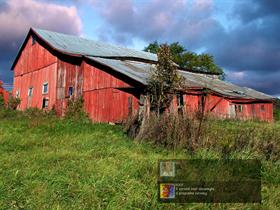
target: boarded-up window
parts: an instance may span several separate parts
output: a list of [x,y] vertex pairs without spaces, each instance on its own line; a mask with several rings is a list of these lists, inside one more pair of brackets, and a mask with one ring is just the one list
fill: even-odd
[[260,109],[263,113],[265,110],[265,106],[263,105],[261,105]]

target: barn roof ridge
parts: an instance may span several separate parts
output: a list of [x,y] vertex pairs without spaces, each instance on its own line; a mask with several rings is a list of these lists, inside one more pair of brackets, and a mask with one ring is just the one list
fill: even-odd
[[30,28],[32,30],[49,44],[56,49],[63,52],[76,55],[85,56],[99,57],[118,58],[116,57],[123,58],[129,58],[142,59],[147,61],[156,62],[157,60],[157,55],[152,53],[123,47],[122,46],[114,45],[104,42],[90,39],[73,35],[66,34],[47,30],[35,28]]

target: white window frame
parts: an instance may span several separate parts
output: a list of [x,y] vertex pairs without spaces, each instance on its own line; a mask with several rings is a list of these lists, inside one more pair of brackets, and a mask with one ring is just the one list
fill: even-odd
[[[48,94],[49,90],[48,92],[49,88],[49,86],[48,82],[44,82],[46,83],[43,83],[42,90],[42,94]],[[47,90],[48,91],[44,92],[44,86],[47,85]]]
[[[28,95],[29,97],[33,96],[33,87],[29,87],[28,90]],[[30,93],[31,93],[31,94],[30,95]]]
[[21,97],[20,96],[20,89],[18,89],[17,91],[16,89],[15,96],[17,98]]

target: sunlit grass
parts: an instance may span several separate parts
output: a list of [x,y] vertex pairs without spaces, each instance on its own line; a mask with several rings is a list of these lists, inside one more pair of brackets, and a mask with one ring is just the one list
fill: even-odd
[[[121,127],[104,124],[97,124],[72,122],[65,120],[59,120],[51,116],[29,118],[21,115],[0,119],[0,209],[7,209],[129,209],[227,209],[231,207],[235,209],[277,209],[280,205],[280,193],[279,182],[280,166],[279,161],[263,161],[263,204],[160,204],[157,200],[157,159],[200,158],[219,158],[220,154],[216,150],[200,149],[193,154],[180,150],[172,151],[145,143],[138,143],[128,138],[123,132]],[[237,158],[254,158],[254,153],[241,151],[232,155]],[[223,122],[226,129],[232,129],[236,126],[236,122]]]

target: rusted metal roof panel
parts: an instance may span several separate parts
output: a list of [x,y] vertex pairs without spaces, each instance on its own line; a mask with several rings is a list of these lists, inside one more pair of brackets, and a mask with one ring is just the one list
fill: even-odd
[[32,30],[53,47],[58,50],[66,53],[86,56],[103,57],[125,57],[138,58],[153,61],[157,61],[157,55],[155,54],[142,51],[139,51],[118,46],[111,45],[106,43],[91,40],[76,36],[68,35],[60,33],[39,29],[32,28]]
[[[207,75],[178,70],[179,73],[185,78],[186,86],[190,88],[199,87],[203,88],[207,88],[218,93],[229,97],[249,99],[253,99],[270,100],[274,98],[268,95],[246,87],[241,87],[233,84]],[[109,67],[116,71],[129,77],[145,85],[147,84],[147,80],[152,70],[155,66],[155,64],[152,64],[135,61],[126,60],[104,59],[106,58],[87,57],[90,59],[97,62]]]

